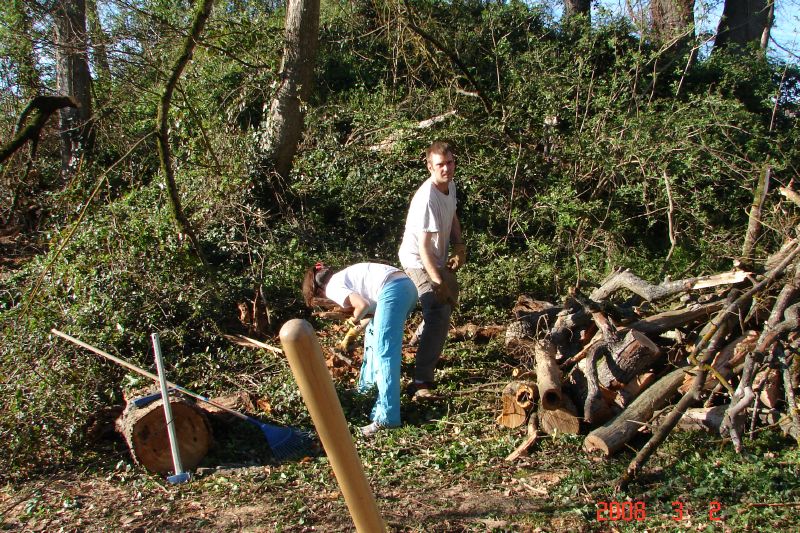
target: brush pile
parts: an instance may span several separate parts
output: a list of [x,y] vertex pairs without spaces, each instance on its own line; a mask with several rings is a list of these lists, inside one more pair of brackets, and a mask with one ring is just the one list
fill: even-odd
[[571,292],[560,306],[520,296],[514,309],[515,320],[506,330],[506,349],[520,362],[503,394],[503,409],[496,422],[507,427],[518,427],[528,421],[528,438],[508,459],[521,455],[535,441],[538,431],[587,434],[583,443],[587,452],[599,452],[607,456],[619,451],[636,435],[649,432],[661,439],[674,428],[710,430],[730,439],[740,452],[743,437],[760,425],[777,425],[800,442],[800,420],[796,395],[800,365],[798,319],[800,291],[800,270],[797,259],[800,248],[797,239],[791,239],[760,268],[739,269],[708,276],[651,284],[625,270],[615,271],[587,295],[577,290]]

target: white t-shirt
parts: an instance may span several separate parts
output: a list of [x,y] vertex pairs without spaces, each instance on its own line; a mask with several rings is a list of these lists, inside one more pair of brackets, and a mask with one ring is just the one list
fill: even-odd
[[346,307],[344,301],[353,293],[357,293],[371,304],[375,304],[382,288],[389,277],[396,272],[401,272],[398,268],[388,265],[376,263],[357,263],[333,274],[327,283],[325,291],[327,297],[342,307]]
[[448,189],[449,193],[445,194],[438,190],[429,177],[417,190],[411,201],[406,221],[403,238],[399,251],[399,259],[403,268],[424,268],[419,251],[422,232],[436,233],[432,240],[434,255],[438,266],[443,267],[447,259],[452,222],[457,208],[456,189],[454,182],[450,181]]

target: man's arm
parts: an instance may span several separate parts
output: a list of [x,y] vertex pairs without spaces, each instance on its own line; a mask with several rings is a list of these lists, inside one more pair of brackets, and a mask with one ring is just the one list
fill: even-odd
[[420,258],[425,269],[432,281],[436,284],[441,284],[443,280],[440,273],[438,264],[437,264],[433,248],[433,238],[438,234],[435,232],[422,232],[419,246]]
[[450,244],[459,244],[463,243],[462,231],[461,227],[460,222],[456,214],[454,214],[451,227],[450,240]]

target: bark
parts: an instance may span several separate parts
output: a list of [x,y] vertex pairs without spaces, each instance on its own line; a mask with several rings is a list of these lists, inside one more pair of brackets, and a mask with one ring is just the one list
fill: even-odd
[[771,167],[767,166],[761,174],[757,183],[756,188],[753,193],[753,199],[748,219],[748,225],[745,236],[743,246],[741,257],[742,264],[749,268],[755,262],[754,252],[756,243],[760,234],[762,225],[761,222],[763,207],[769,191],[769,185],[771,174]]
[[[303,129],[304,117],[303,107],[311,95],[314,70],[318,46],[318,35],[320,8],[320,0],[290,0],[288,4],[285,25],[285,42],[279,77],[280,81],[276,92],[271,102],[267,118],[261,150],[262,154],[262,170],[267,174],[270,167],[284,180],[288,178]],[[284,188],[279,182],[271,184],[273,191],[282,198]],[[260,179],[268,179],[268,175],[263,175]]]
[[61,0],[55,7],[54,15],[56,38],[56,72],[57,90],[60,95],[73,97],[78,107],[65,107],[60,110],[59,128],[61,137],[62,172],[68,176],[75,173],[84,159],[91,160],[94,142],[94,134],[91,120],[92,114],[91,79],[87,51],[85,0]]
[[608,423],[590,433],[584,441],[584,447],[587,452],[599,451],[608,457],[623,448],[626,443],[637,434],[640,430],[652,417],[654,412],[667,403],[676,393],[690,367],[685,367],[673,371],[659,380],[652,386],[644,391],[630,406]]
[[670,46],[672,42],[682,48],[694,37],[694,0],[652,0],[650,4],[651,24],[651,30],[654,40],[661,45]]
[[557,317],[554,325],[550,332],[551,341],[558,346],[563,346],[574,340],[575,334],[578,330],[587,326],[592,323],[592,319],[591,315],[581,308],[577,311],[573,312],[564,309]]
[[790,434],[797,442],[800,446],[800,411],[794,391],[794,383],[792,382],[791,363],[786,356],[782,361],[782,371],[781,373],[787,405],[788,416],[787,421],[782,427],[785,433]]
[[792,240],[791,244],[782,256],[782,260],[771,270],[766,274],[762,280],[740,296],[717,315],[709,325],[708,329],[695,347],[690,358],[695,363],[699,365],[699,369],[691,390],[684,395],[659,429],[650,439],[631,462],[625,472],[617,481],[615,489],[620,491],[633,479],[675,426],[683,414],[698,397],[701,388],[705,381],[707,363],[711,361],[717,351],[716,346],[726,335],[732,317],[738,318],[740,311],[752,303],[752,298],[770,285],[775,279],[779,277],[792,261],[794,261],[800,251],[796,240]]
[[695,307],[668,311],[645,318],[627,326],[629,328],[643,333],[649,335],[658,335],[662,333],[700,321],[707,321],[724,306],[724,302],[720,300],[713,302],[700,305]]
[[587,17],[587,20],[590,20],[591,12],[591,4],[590,0],[564,0],[564,17],[569,18],[579,15],[583,15]]
[[180,233],[187,236],[199,258],[205,263],[204,257],[197,238],[183,210],[175,179],[169,140],[169,130],[168,119],[172,96],[183,71],[191,58],[195,47],[213,7],[214,0],[203,0],[195,14],[192,26],[181,51],[171,71],[160,100],[157,115],[157,143],[161,167],[166,182],[172,213]]
[[[167,430],[162,399],[158,399],[140,408],[132,401],[128,403],[121,417],[117,419],[116,425],[118,432],[122,434],[136,463],[155,473],[168,474],[174,470],[173,460]],[[187,472],[197,467],[206,455],[212,443],[212,435],[210,426],[206,416],[195,404],[180,399],[170,398],[170,402],[182,465]]]
[[610,357],[605,357],[598,361],[597,373],[599,382],[603,387],[617,387],[626,384],[639,374],[651,367],[662,355],[660,348],[641,332],[631,330],[619,344],[610,347],[611,351]]
[[[743,362],[747,352],[753,349],[755,345],[757,335],[755,331],[750,331],[737,337],[728,343],[714,358],[710,365],[710,372],[713,368],[712,375],[707,378],[702,388],[704,390],[711,390],[717,386],[720,378],[727,381],[733,373],[733,368]],[[692,380],[688,376],[681,388],[681,393],[686,393],[691,387]]]
[[748,353],[745,361],[741,379],[732,398],[722,426],[722,431],[729,433],[737,453],[742,451],[741,435],[744,424],[744,410],[749,403],[745,400],[754,396],[754,383],[756,366],[764,359],[765,355],[775,341],[782,335],[800,327],[798,316],[800,309],[800,303],[789,305],[798,293],[798,278],[796,277],[785,285],[777,299],[769,319],[757,343],[755,350]]
[[606,402],[598,380],[596,364],[598,351],[592,351],[586,358],[579,363],[576,369],[584,375],[586,384],[583,408],[584,420],[590,424],[595,424],[604,422],[613,416],[613,412],[610,406]]

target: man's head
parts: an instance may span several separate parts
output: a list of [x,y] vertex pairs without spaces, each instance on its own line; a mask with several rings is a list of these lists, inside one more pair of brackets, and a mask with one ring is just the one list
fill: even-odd
[[445,141],[437,140],[432,143],[426,152],[427,167],[436,187],[442,192],[447,192],[454,175],[455,169],[455,160],[452,145]]

